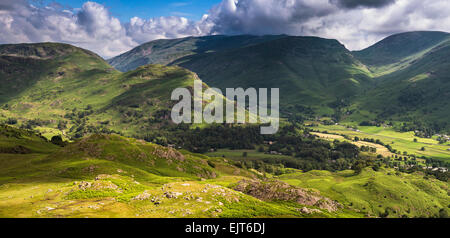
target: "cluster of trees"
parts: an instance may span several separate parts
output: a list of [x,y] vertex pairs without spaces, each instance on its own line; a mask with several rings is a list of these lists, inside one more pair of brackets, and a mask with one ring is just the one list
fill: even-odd
[[72,121],[80,123],[81,120],[85,118],[94,113],[94,111],[90,105],[89,105],[83,110],[84,109],[78,110],[77,108],[73,108],[71,112],[64,115],[64,118],[68,119]]
[[350,169],[348,168],[367,166],[362,160],[370,161],[372,159],[360,156],[360,149],[356,146],[350,143],[337,141],[331,142],[318,139],[309,133],[309,129],[301,128],[295,124],[290,124],[282,127],[276,135],[261,135],[259,126],[239,126],[224,124],[220,124],[203,128],[189,129],[188,125],[174,125],[167,127],[163,130],[148,134],[140,138],[150,142],[157,143],[163,145],[174,145],[193,152],[202,153],[212,150],[225,148],[230,149],[252,149],[259,148],[259,152],[264,152],[269,154],[286,155],[291,157],[281,156],[279,158],[272,156],[268,156],[268,158],[255,160],[250,159],[246,159],[240,162],[239,166],[243,166],[272,173],[280,173],[285,168],[291,168],[300,169],[305,171],[314,170],[328,170],[332,171]]
[[234,149],[254,149],[256,144],[262,144],[264,140],[264,136],[260,134],[260,128],[257,126],[237,126],[229,124],[221,124],[203,128],[189,129],[188,125],[181,124],[179,125],[166,126],[165,130],[155,131],[143,136],[136,136],[147,141],[167,146],[169,144],[173,144],[193,152],[199,153],[203,153],[213,149],[219,149],[223,148]]

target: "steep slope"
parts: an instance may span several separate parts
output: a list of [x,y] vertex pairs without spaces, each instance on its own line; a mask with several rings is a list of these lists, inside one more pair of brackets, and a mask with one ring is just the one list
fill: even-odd
[[392,35],[369,47],[363,50],[352,52],[355,56],[367,65],[374,66],[386,65],[391,64],[435,46],[445,40],[449,39],[450,34],[445,32],[421,31],[416,32],[409,32]]
[[234,36],[224,36],[218,35],[216,36],[194,37],[190,37],[178,39],[165,39],[152,41],[141,45],[123,54],[108,60],[108,62],[117,69],[124,72],[136,69],[137,67],[148,64],[168,64],[182,57],[201,53],[221,51],[229,49],[237,48],[262,42],[268,41],[282,37],[283,36],[252,36],[248,35]]
[[[366,116],[371,114],[380,120],[389,120],[403,122],[409,125],[404,130],[424,130],[428,128],[436,132],[450,132],[450,125],[447,120],[450,116],[450,104],[448,99],[450,95],[450,38],[444,38],[444,40],[428,49],[422,51],[418,54],[416,53],[413,60],[406,60],[402,59],[395,64],[403,64],[403,66],[394,71],[385,73],[377,79],[377,86],[366,94],[361,96],[357,101],[357,107],[359,111],[372,111]],[[397,44],[390,46],[389,42],[378,43],[388,49],[394,48],[399,52],[407,52],[410,45],[405,42],[404,43],[406,49],[399,49],[395,48]],[[435,33],[422,33],[426,36],[443,36],[444,33]],[[357,113],[353,117],[358,119],[361,115]],[[382,54],[373,52],[373,57]],[[410,44],[418,40],[413,37]],[[415,36],[420,33],[411,33]],[[374,119],[369,116],[365,119]],[[434,42],[430,40],[430,45]],[[418,52],[422,49],[417,48]]]
[[[0,45],[0,104],[13,97],[17,97],[38,84],[44,83],[53,85],[65,83],[65,79],[70,78],[75,82],[82,83],[93,81],[98,74],[115,71],[112,67],[107,64],[101,57],[89,51],[66,44],[52,43],[42,43],[38,44]],[[74,83],[74,87],[79,86]],[[36,91],[35,94],[40,94]]]
[[189,69],[195,72],[210,85],[223,89],[240,87],[247,88],[251,87],[260,88],[280,88],[282,110],[285,112],[295,110],[294,105],[300,105],[321,107],[338,99],[351,97],[360,90],[370,85],[370,79],[366,74],[364,66],[358,63],[341,44],[334,40],[329,40],[312,37],[286,37],[268,42],[223,52],[200,54],[183,58],[173,63]]
[[[0,98],[2,106],[0,110],[0,118],[11,124],[17,124],[29,129],[57,128],[70,137],[79,138],[88,133],[119,131],[127,135],[141,135],[147,133],[149,129],[154,129],[169,122],[168,118],[171,107],[176,102],[170,100],[171,93],[175,88],[184,87],[193,87],[194,80],[199,78],[194,73],[179,67],[167,67],[159,65],[147,65],[126,73],[122,73],[114,69],[98,56],[88,51],[68,45],[52,43],[35,44],[5,45],[0,46]],[[50,130],[47,134],[56,133]]]
[[374,75],[376,77],[384,75],[407,68],[418,59],[435,47],[444,42],[450,40],[450,34],[445,32],[425,31],[419,31],[417,32],[410,32],[402,33],[390,36],[371,46],[363,50],[352,52],[360,61],[369,66],[369,68]]
[[[162,57],[153,56],[152,61],[145,60],[157,53],[151,52],[146,52],[139,48],[132,50],[124,56],[120,56],[111,60],[112,64],[124,69],[133,67],[124,66],[131,57],[136,62],[142,59],[140,63],[153,62],[182,66],[198,74],[208,85],[221,88],[253,87],[258,88],[280,88],[282,111],[286,113],[305,110],[303,106],[313,106],[317,112],[324,114],[332,114],[333,112],[328,104],[351,97],[372,83],[368,72],[365,66],[355,59],[345,47],[335,40],[330,40],[313,37],[267,36],[260,38],[248,36],[230,37],[221,36],[205,38],[189,38],[189,42],[195,40],[203,43],[197,50],[184,51],[183,56],[171,57],[174,51],[178,51],[182,47],[181,43],[158,50],[158,55],[166,55]],[[222,45],[218,39],[233,43]],[[151,42],[147,44],[158,44]]]

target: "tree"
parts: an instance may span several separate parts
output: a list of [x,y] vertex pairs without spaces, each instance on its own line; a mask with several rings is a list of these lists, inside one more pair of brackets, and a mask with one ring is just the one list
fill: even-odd
[[14,125],[17,124],[17,119],[13,118],[8,118],[6,122],[6,123],[10,125]]
[[67,122],[65,121],[60,120],[58,123],[57,127],[60,131],[61,130],[67,129]]
[[61,136],[59,135],[55,135],[57,136],[53,136],[51,139],[51,143],[56,144],[54,145],[62,146],[62,147],[66,145],[67,144],[63,141]]
[[261,146],[258,148],[258,152],[264,152],[264,148],[265,147]]

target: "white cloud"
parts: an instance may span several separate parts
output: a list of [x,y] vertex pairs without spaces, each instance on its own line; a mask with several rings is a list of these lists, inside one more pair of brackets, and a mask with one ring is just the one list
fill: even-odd
[[337,39],[351,49],[361,49],[393,33],[417,30],[433,30],[450,31],[450,0],[369,0],[364,5],[352,0],[224,0],[213,8],[199,21],[195,22],[179,16],[163,17],[144,19],[135,17],[124,23],[113,17],[106,7],[94,2],[86,2],[81,9],[65,9],[59,4],[54,3],[47,6],[34,6],[25,0],[0,0],[0,43],[39,42],[48,41],[68,43],[91,50],[106,58],[117,55],[145,42],[157,39],[216,34],[274,34],[311,35]]
[[178,38],[190,36],[198,36],[207,34],[210,30],[210,26],[205,21],[195,22],[191,21],[186,18],[182,17],[170,16],[172,17],[162,17],[145,20],[137,17],[133,17],[130,22],[125,25],[127,29],[127,34],[134,39],[137,43],[142,43],[157,39]]
[[43,42],[47,41],[58,42],[62,42],[71,44],[92,50],[105,57],[111,57],[128,50],[138,44],[130,37],[126,35],[126,31],[118,19],[111,16],[107,9],[104,6],[94,2],[86,2],[80,10],[76,13],[66,10],[57,10],[51,7],[47,7],[41,8],[30,5],[25,1],[12,1],[20,4],[15,4],[9,5],[10,7],[0,11],[0,26],[1,30],[0,43]]
[[213,22],[213,30],[218,33],[233,34],[274,34],[311,35],[337,39],[351,49],[359,49],[364,48],[389,35],[406,31],[425,30],[431,30],[450,31],[450,0],[371,0],[366,2],[351,0],[223,0],[220,4],[211,10],[209,20]]

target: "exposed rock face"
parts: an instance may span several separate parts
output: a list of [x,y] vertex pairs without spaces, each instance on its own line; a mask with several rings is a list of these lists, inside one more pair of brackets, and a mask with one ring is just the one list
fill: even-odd
[[177,151],[177,150],[170,148],[166,148],[160,147],[162,148],[156,148],[153,154],[159,157],[169,159],[175,159],[179,161],[184,161],[185,159],[184,155]]
[[297,187],[288,184],[283,182],[274,180],[270,181],[250,180],[242,180],[233,188],[236,190],[257,198],[264,201],[291,201],[296,202],[303,205],[312,206],[316,206],[322,209],[325,209],[331,212],[336,211],[343,206],[337,202],[325,197],[321,196],[319,193],[310,191]]

